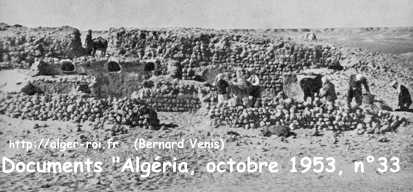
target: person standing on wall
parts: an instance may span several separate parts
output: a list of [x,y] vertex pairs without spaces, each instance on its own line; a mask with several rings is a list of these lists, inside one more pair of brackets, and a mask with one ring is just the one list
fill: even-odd
[[404,111],[408,111],[410,106],[412,103],[412,101],[411,96],[407,87],[403,85],[396,81],[393,81],[391,85],[393,88],[397,90],[398,98],[398,104],[399,110]]
[[216,88],[218,95],[218,106],[219,106],[225,103],[228,98],[228,92],[229,84],[225,79],[224,75],[221,73],[217,75],[215,83]]
[[249,72],[250,74],[249,78],[247,80],[250,84],[251,86],[250,91],[250,95],[252,98],[252,103],[255,104],[256,100],[261,96],[260,85],[260,81],[258,77],[253,71],[254,70],[250,70]]

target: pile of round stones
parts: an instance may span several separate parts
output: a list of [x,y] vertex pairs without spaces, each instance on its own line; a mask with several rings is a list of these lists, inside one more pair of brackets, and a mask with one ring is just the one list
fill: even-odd
[[55,120],[81,122],[89,121],[90,122],[101,123],[106,122],[134,126],[151,127],[155,127],[159,125],[159,121],[156,112],[147,105],[137,100],[128,98],[120,98],[120,99],[111,97],[103,98],[97,98],[84,95],[38,95],[36,94],[31,96],[22,94],[14,94],[2,99],[0,106],[0,113],[15,118],[46,121],[47,120]]
[[360,108],[351,110],[346,108],[323,103],[319,98],[305,102],[297,102],[289,98],[283,98],[278,97],[274,98],[262,98],[262,104],[254,107],[246,107],[242,105],[234,106],[225,105],[212,107],[210,111],[209,116],[215,125],[225,125],[233,127],[240,127],[248,129],[262,127],[272,125],[280,125],[287,126],[292,130],[300,128],[307,128],[319,130],[328,130],[339,131],[352,130],[356,129],[360,133],[381,133],[395,130],[399,126],[407,122],[405,119],[382,110],[377,109],[373,107]]

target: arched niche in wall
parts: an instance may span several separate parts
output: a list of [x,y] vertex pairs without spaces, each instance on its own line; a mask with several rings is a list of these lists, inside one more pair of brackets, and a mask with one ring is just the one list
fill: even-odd
[[106,67],[108,72],[120,72],[121,70],[121,66],[118,62],[114,61],[109,61],[108,63],[107,61]]
[[63,73],[67,74],[71,73],[75,73],[76,69],[75,65],[71,62],[73,61],[68,60],[64,60],[62,61],[61,62],[61,66],[60,68]]

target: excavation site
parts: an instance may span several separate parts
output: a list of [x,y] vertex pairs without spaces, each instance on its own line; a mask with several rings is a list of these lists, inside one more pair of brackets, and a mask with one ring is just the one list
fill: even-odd
[[236,29],[172,28],[133,28],[115,27],[105,30],[82,30],[71,26],[53,27],[32,27],[0,23],[0,152],[1,156],[0,191],[413,191],[413,111],[411,94],[413,90],[413,27]]

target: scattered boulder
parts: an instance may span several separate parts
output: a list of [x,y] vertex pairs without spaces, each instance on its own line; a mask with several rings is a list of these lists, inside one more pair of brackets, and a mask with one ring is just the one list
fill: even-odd
[[29,82],[26,82],[26,85],[23,86],[20,91],[25,94],[29,95],[33,95],[37,93],[42,93],[42,91],[38,88],[34,86],[34,85]]
[[291,135],[291,131],[290,131],[289,127],[280,125],[273,125],[271,126],[267,126],[263,128],[262,132],[264,136],[268,137],[272,135],[275,135],[281,137],[287,137]]

